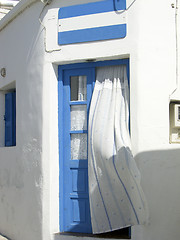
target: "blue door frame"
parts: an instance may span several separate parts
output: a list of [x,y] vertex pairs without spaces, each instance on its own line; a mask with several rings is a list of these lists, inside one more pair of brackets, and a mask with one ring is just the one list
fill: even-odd
[[[79,102],[77,104],[87,104],[87,116],[88,114],[89,106],[94,83],[95,79],[95,71],[96,67],[108,66],[117,65],[126,65],[128,78],[129,79],[129,59],[121,59],[123,60],[102,61],[98,62],[82,63],[74,64],[62,65],[58,67],[58,112],[59,134],[59,177],[60,211],[59,215],[60,217],[60,232],[72,232],[91,233],[91,228],[90,215],[88,193],[88,188],[87,161],[75,160],[71,161],[70,135],[75,132],[70,131],[70,106],[77,103],[70,102],[70,77],[72,76],[87,75],[87,101]],[[73,195],[71,187],[72,183],[68,181],[71,179],[69,175],[70,171],[69,169],[83,173],[81,174],[76,174],[74,179],[78,182],[78,181],[83,182],[83,175],[86,179],[83,187],[87,191],[81,195],[78,191]],[[78,202],[74,201],[74,206],[78,205],[77,210],[72,209],[72,205],[68,201],[69,196],[71,196],[71,199],[78,199],[75,197],[79,196],[86,199],[84,204],[83,199],[79,199]],[[74,210],[77,219],[85,219],[85,221],[76,221],[72,223],[72,217],[71,215]],[[75,188],[79,188],[78,184],[77,182]],[[84,133],[88,133],[85,130]],[[86,211],[84,209],[87,207]],[[84,211],[86,212],[84,216]]]

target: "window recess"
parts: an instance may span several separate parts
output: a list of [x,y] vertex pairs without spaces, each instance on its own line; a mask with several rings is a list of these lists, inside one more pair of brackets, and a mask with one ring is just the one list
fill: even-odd
[[0,138],[0,147],[8,147],[15,146],[16,144],[16,89],[13,87],[15,86],[15,82],[14,82],[0,90],[0,127],[1,131]]

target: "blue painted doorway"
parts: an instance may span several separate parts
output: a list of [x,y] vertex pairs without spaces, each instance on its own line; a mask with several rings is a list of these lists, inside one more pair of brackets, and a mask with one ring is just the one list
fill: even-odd
[[79,232],[92,233],[91,224],[88,190],[88,163],[87,158],[88,154],[87,150],[88,128],[88,116],[90,101],[93,89],[94,72],[94,68],[85,68],[83,69],[68,69],[63,71],[63,79],[61,89],[62,105],[62,121],[63,149],[62,158],[63,160],[61,172],[63,175],[63,180],[62,193],[63,197],[62,208],[63,219],[62,230],[64,232]]
[[84,63],[72,64],[59,66],[58,73],[58,105],[59,139],[59,162],[60,172],[59,177],[60,187],[59,185],[60,193],[60,232],[67,232],[92,233],[88,187],[88,140],[88,116],[91,98],[95,81],[95,74],[96,68],[115,65],[126,65],[128,77],[129,78],[129,59],[121,59],[123,60],[118,60]]

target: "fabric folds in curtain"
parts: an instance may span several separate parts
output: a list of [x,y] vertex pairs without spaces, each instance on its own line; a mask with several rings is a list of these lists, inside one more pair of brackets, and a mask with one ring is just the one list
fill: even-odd
[[145,224],[147,217],[147,210],[145,198],[140,183],[140,174],[131,152],[129,132],[129,90],[126,70],[126,66],[121,66],[103,67],[97,68],[96,81],[91,102],[89,117],[88,156],[89,193],[90,203],[91,218],[93,233],[101,233],[111,231],[138,224]]

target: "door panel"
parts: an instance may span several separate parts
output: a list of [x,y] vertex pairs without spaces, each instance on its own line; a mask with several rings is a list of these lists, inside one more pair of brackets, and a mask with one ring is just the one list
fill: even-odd
[[64,221],[63,228],[63,232],[80,232],[91,233],[92,231],[91,227],[90,212],[88,190],[88,182],[87,139],[88,130],[87,132],[89,106],[93,88],[94,74],[94,69],[89,68],[85,69],[81,69],[65,70],[63,76],[63,147],[63,169],[59,171],[63,171],[63,217]]

